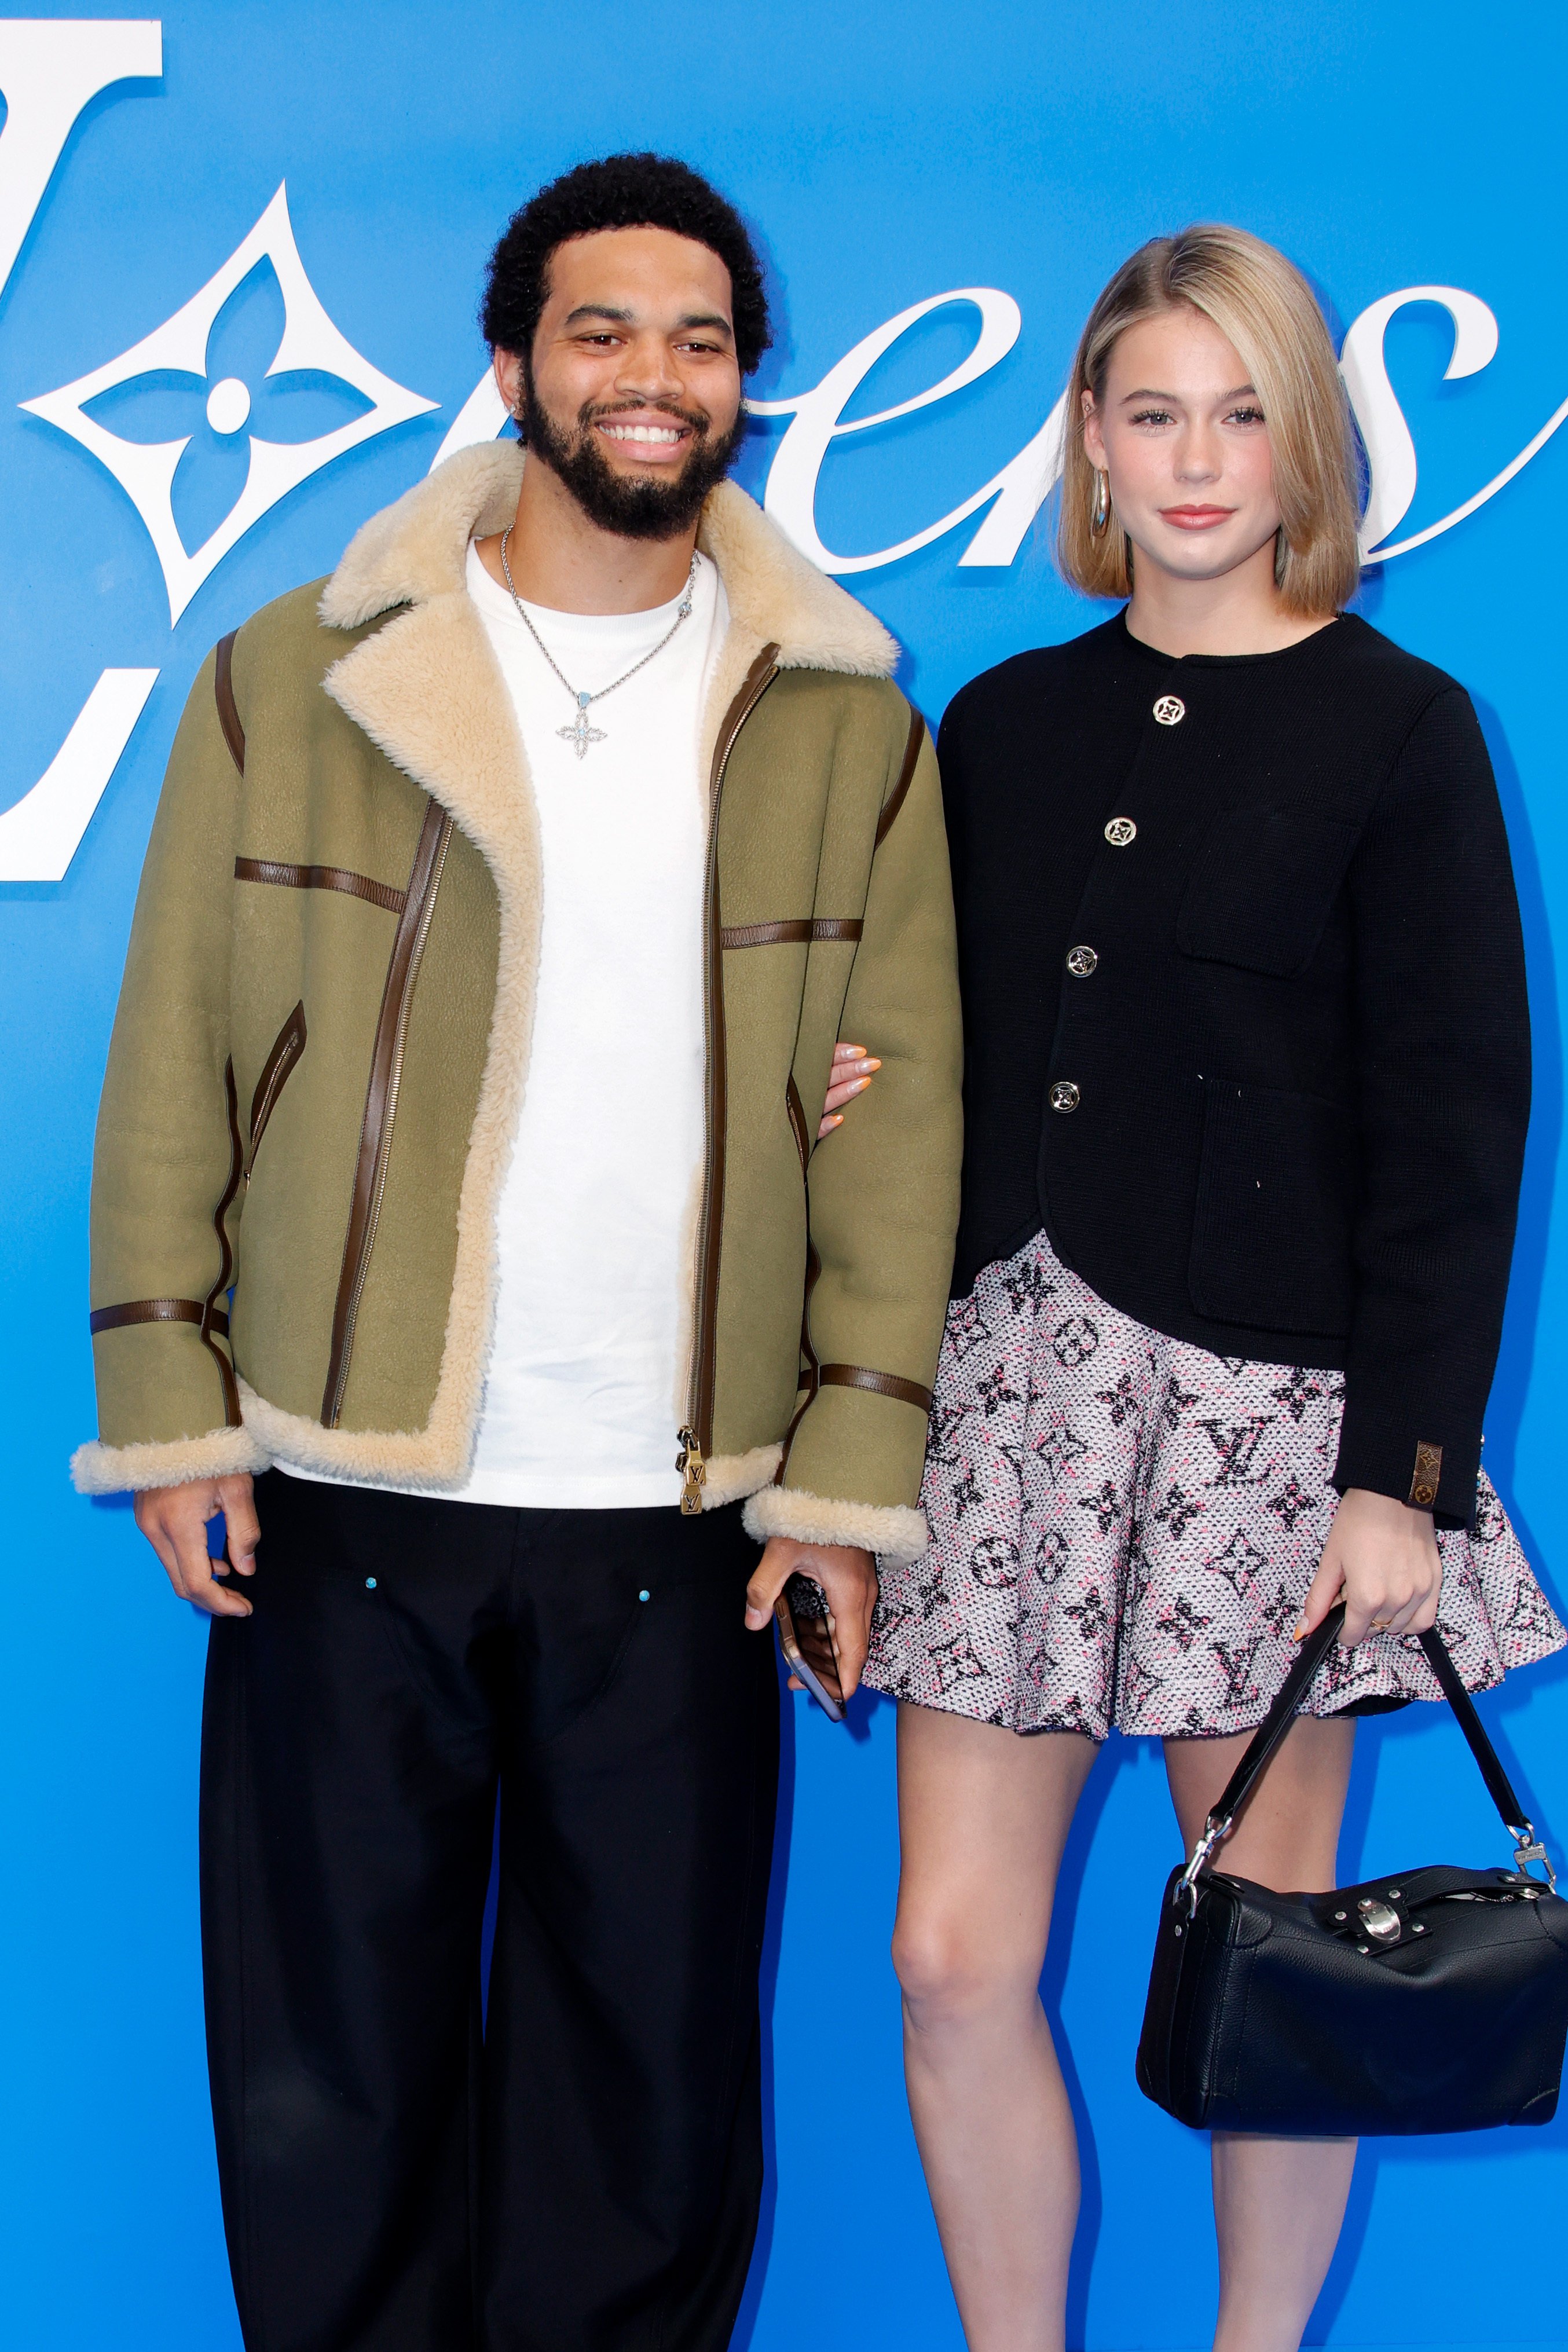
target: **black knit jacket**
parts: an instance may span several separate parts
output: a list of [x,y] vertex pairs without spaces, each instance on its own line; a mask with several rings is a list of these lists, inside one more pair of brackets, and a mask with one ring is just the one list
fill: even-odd
[[1347,1399],[1334,1483],[1435,1504],[1440,1524],[1468,1525],[1504,1307],[1530,1102],[1529,1022],[1520,922],[1503,821],[1479,722],[1462,688],[1351,615],[1270,656],[1170,659],[1131,637],[1121,616],[1066,645],[1023,654],[970,683],[950,705],[939,739],[957,903],[966,1043],[966,1148],[953,1295],[1044,1228],[1058,1255],[1110,1304],[1161,1332],[1228,1357],[1345,1370]]

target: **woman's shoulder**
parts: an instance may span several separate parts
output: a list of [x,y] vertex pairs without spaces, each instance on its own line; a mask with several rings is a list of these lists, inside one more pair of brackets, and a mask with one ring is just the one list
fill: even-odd
[[1342,614],[1332,628],[1322,633],[1325,649],[1343,683],[1362,686],[1367,694],[1384,698],[1393,695],[1415,715],[1439,696],[1465,694],[1463,684],[1439,667],[1407,650],[1358,614]]
[[975,725],[990,727],[1013,721],[1037,722],[1052,704],[1081,693],[1099,667],[1126,638],[1120,614],[1107,623],[1060,644],[1025,649],[982,673],[960,688],[949,704],[942,721],[942,736],[962,734]]

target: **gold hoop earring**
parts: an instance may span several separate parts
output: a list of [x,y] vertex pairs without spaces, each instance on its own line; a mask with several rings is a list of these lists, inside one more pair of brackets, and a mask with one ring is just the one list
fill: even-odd
[[1095,486],[1089,520],[1091,534],[1097,538],[1103,537],[1109,527],[1110,513],[1110,500],[1108,472],[1100,469],[1095,469]]

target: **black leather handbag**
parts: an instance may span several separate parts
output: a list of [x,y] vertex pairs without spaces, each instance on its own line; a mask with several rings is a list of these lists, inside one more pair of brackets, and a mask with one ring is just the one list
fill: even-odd
[[[1549,2122],[1556,2110],[1568,2024],[1568,1906],[1437,1633],[1419,1637],[1516,1847],[1513,1869],[1474,1871],[1439,1863],[1326,1894],[1279,1893],[1213,1869],[1210,1862],[1274,1753],[1344,1617],[1342,1604],[1305,1643],[1270,1712],[1251,1740],[1184,1868],[1173,1870],[1165,1892],[1137,2063],[1138,2084],[1150,2098],[1187,2126],[1294,2137],[1420,2134]],[[1531,1862],[1544,1866],[1545,1884],[1527,1874]]]

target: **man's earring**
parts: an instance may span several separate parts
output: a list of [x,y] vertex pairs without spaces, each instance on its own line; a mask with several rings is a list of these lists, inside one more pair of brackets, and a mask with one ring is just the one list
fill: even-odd
[[1098,538],[1104,535],[1109,526],[1110,512],[1110,501],[1108,473],[1100,469],[1095,469],[1095,486],[1089,520],[1091,533]]

